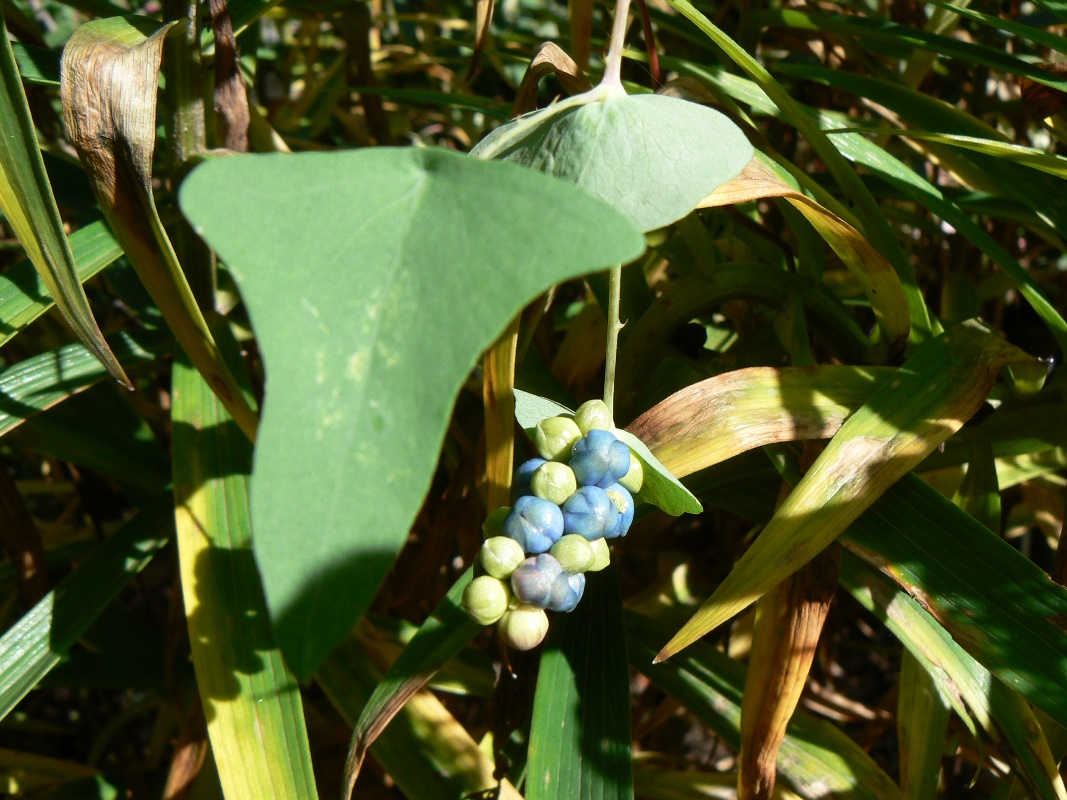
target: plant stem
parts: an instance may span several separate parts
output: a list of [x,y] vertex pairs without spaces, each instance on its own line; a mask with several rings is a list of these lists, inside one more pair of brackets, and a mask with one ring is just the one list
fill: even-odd
[[620,320],[621,282],[622,265],[609,269],[609,289],[607,322],[604,400],[614,425],[614,394],[617,358],[618,344],[618,335],[623,326]]
[[605,69],[601,84],[605,87],[616,87],[622,90],[621,73],[622,52],[628,21],[630,0],[617,0],[609,49],[605,63]]

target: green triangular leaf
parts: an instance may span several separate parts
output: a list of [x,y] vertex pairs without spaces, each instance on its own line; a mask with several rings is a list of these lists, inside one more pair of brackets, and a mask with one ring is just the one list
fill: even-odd
[[254,545],[268,604],[290,667],[305,678],[365,611],[404,540],[431,481],[456,394],[481,353],[525,304],[557,282],[635,258],[644,248],[643,236],[622,215],[567,183],[507,164],[480,162],[442,149],[373,149],[345,152],[221,159],[201,165],[182,186],[180,201],[187,216],[230,266],[249,309],[266,364],[267,389],[251,487]]

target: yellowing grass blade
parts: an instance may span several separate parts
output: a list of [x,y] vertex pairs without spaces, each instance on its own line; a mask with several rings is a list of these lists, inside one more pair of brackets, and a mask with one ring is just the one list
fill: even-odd
[[47,287],[64,317],[84,344],[99,358],[111,375],[128,387],[132,387],[122,368],[106,343],[89,307],[73,256],[45,169],[33,123],[1,11],[0,24],[3,40],[0,44],[0,126],[5,134],[0,139],[0,209]]
[[813,367],[754,367],[732,371],[688,386],[659,403],[629,425],[626,429],[644,442],[665,467],[681,478],[757,447],[778,442],[830,438],[871,395],[897,371],[892,368],[824,365]]
[[254,439],[257,420],[225,364],[192,293],[157,212],[152,193],[152,164],[156,127],[156,94],[163,41],[171,23],[147,36],[146,29],[159,26],[153,19],[116,17],[80,25],[66,45],[61,64],[61,94],[65,126],[80,155],[100,205],[120,244],[185,352],[249,438]]
[[757,614],[741,709],[741,748],[739,761],[738,800],[770,800],[776,781],[778,752],[788,725],[803,691],[836,586],[840,547],[834,547],[803,567],[761,598],[757,605]]
[[771,197],[782,197],[804,215],[842,260],[862,287],[869,301],[885,340],[883,345],[887,353],[893,353],[906,343],[911,325],[907,297],[899,278],[890,263],[850,224],[778,177],[772,161],[757,155],[736,178],[721,186],[701,202],[698,207],[715,207]]
[[174,471],[177,538],[183,594],[197,683],[224,794],[231,800],[270,798],[316,798],[316,792],[298,684],[285,665],[275,644],[252,551],[247,489],[252,447],[195,369],[183,358],[178,358],[173,373]]
[[947,734],[950,711],[949,704],[938,684],[917,659],[905,650],[902,656],[898,687],[897,722],[901,787],[909,800],[933,800],[936,796],[942,753]]
[[656,660],[662,661],[726,621],[819,553],[892,485],[959,429],[982,404],[1001,367],[1011,364],[1018,369],[1044,369],[1035,359],[999,338],[974,321],[956,326],[922,347],[845,423],[749,549],[710,598],[664,648]]
[[514,383],[519,321],[517,316],[497,341],[486,352],[483,359],[483,401],[485,412],[486,465],[486,493],[487,507],[492,510],[509,504],[514,449],[515,407]]

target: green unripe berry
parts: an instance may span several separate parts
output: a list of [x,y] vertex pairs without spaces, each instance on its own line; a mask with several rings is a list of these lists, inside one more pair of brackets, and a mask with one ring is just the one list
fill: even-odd
[[635,494],[640,491],[643,484],[644,475],[642,462],[637,457],[631,449],[630,467],[625,476],[618,481],[618,483],[633,494]]
[[583,536],[576,534],[569,534],[564,536],[553,545],[550,552],[559,562],[567,573],[576,574],[589,570],[595,562],[594,546]]
[[507,610],[511,596],[510,590],[506,583],[487,574],[474,579],[465,589],[462,596],[462,607],[475,622],[484,625],[489,625],[501,619]]
[[547,634],[549,623],[546,612],[542,609],[524,604],[520,604],[514,608],[508,611],[499,622],[498,630],[501,637],[511,648],[524,651],[532,649],[541,643]]
[[511,510],[510,507],[505,506],[490,512],[482,526],[483,538],[487,540],[496,537],[503,536],[503,524]]
[[526,556],[520,544],[511,538],[504,536],[497,536],[484,541],[479,556],[482,565],[488,575],[501,580],[507,580],[518,566],[525,560]]
[[612,431],[613,427],[612,417],[607,405],[603,400],[595,399],[582,404],[575,413],[575,421],[583,435],[588,434],[590,430],[598,429]]
[[536,496],[558,505],[562,505],[577,489],[577,481],[573,471],[568,465],[559,462],[549,461],[537,468],[531,479],[531,491]]
[[605,569],[610,563],[610,549],[605,538],[600,538],[590,543],[594,553],[594,563],[585,571],[590,572],[596,572]]
[[557,416],[541,420],[537,425],[534,439],[535,445],[540,455],[547,460],[564,462],[569,459],[574,445],[582,436],[582,432],[572,418],[561,416]]

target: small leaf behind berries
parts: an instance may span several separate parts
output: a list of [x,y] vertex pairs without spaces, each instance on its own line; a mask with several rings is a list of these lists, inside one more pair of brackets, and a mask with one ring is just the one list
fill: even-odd
[[[635,504],[649,503],[674,516],[684,513],[701,513],[702,505],[669,470],[661,464],[642,441],[628,431],[617,429],[614,433],[628,445],[641,462],[645,470],[645,479],[641,492],[634,495]],[[538,422],[548,417],[562,415],[574,415],[572,410],[549,399],[515,389],[516,419],[531,438]]]

